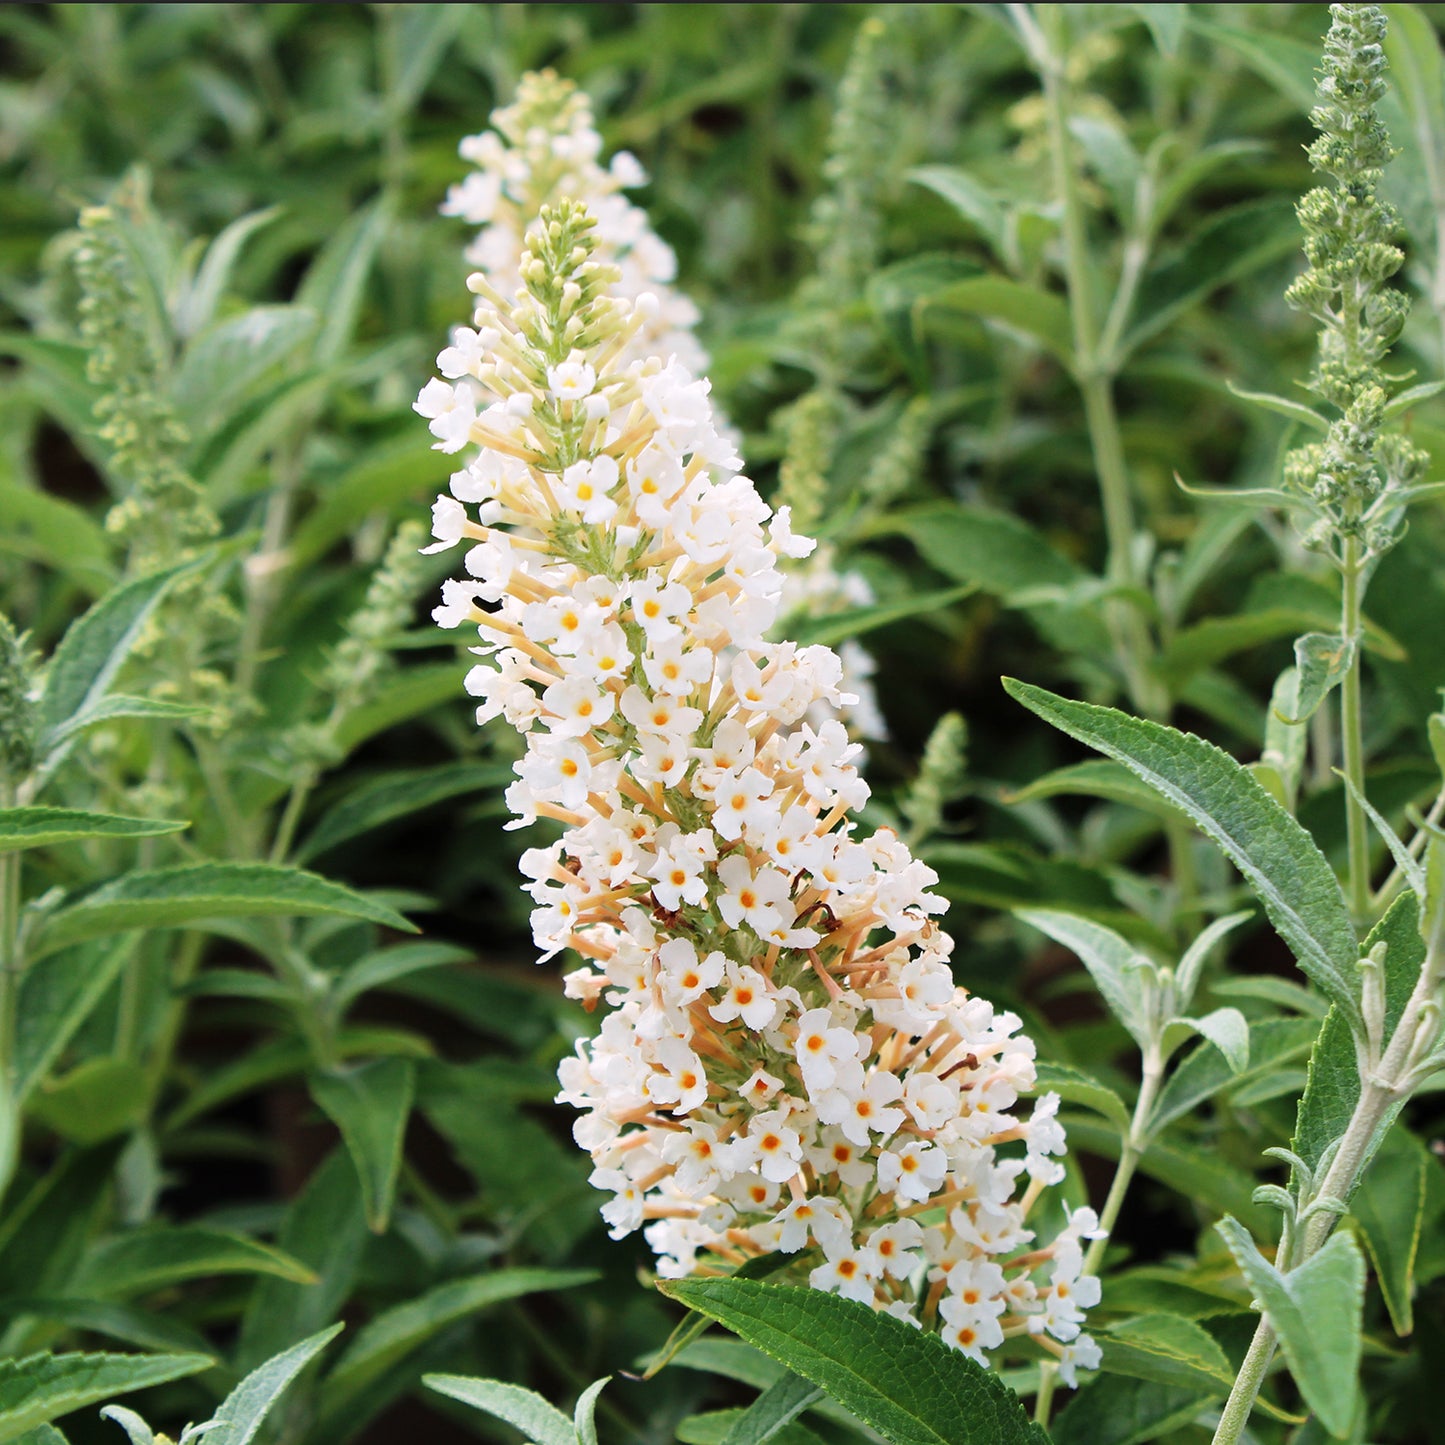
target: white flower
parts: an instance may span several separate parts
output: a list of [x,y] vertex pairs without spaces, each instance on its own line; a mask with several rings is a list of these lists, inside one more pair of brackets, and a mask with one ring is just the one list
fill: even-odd
[[593,367],[586,362],[568,361],[553,366],[548,370],[547,385],[551,395],[560,400],[577,400],[589,396],[597,385],[597,376]]

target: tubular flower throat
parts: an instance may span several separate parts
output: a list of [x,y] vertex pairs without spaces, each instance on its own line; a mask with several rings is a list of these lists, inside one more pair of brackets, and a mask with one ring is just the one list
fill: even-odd
[[1082,1272],[1082,1241],[1098,1229],[1092,1210],[1077,1210],[1046,1246],[1028,1225],[1041,1192],[1064,1176],[1057,1095],[1042,1095],[1026,1120],[1014,1108],[1034,1082],[1034,1048],[1017,1019],[953,984],[935,876],[889,829],[861,839],[850,817],[869,797],[842,723],[806,721],[815,702],[842,703],[840,659],[827,647],[765,641],[783,591],[778,559],[806,556],[814,544],[792,533],[787,507],[770,513],[713,420],[708,388],[677,360],[635,359],[634,339],[655,313],[651,297],[622,298],[586,206],[568,200],[543,211],[517,267],[523,284],[509,300],[478,274],[475,328],[459,331],[417,404],[444,450],[470,454],[433,510],[434,551],[464,544],[466,578],[445,582],[437,622],[478,628],[482,661],[465,678],[481,724],[501,715],[527,742],[506,797],[517,828],[544,816],[565,825],[561,841],[523,854],[535,941],[544,959],[570,947],[586,961],[565,987],[590,1010],[607,1005],[599,1031],[561,1065],[559,1097],[583,1111],[575,1127],[615,1239],[642,1228],[664,1276],[725,1272],[766,1251],[793,1254],[808,1282],[927,1326],[979,1361],[1011,1337],[1033,1335],[1061,1360],[1066,1380],[1099,1354],[1080,1326],[1099,1286]]

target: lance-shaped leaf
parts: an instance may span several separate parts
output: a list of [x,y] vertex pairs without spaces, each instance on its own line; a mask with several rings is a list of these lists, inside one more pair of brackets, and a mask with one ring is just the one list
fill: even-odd
[[817,1386],[896,1445],[1038,1445],[1048,1437],[1030,1423],[1016,1395],[996,1375],[949,1348],[937,1335],[922,1332],[857,1302],[815,1290],[724,1278],[659,1281],[661,1292],[714,1319]]
[[1159,975],[1154,963],[1114,930],[1075,915],[1044,909],[1016,910],[1016,916],[1074,952],[1085,965],[1108,1006],[1143,1050],[1149,1045],[1152,1028],[1152,1002]]
[[1260,1253],[1246,1229],[1230,1216],[1217,1226],[1274,1331],[1305,1401],[1334,1436],[1344,1436],[1354,1415],[1361,1347],[1365,1268],[1360,1248],[1349,1232],[1338,1232],[1311,1258],[1285,1275]]
[[1354,663],[1356,651],[1354,639],[1346,639],[1337,634],[1309,633],[1297,639],[1294,646],[1297,676],[1295,713],[1283,717],[1284,722],[1294,725],[1303,724],[1313,716],[1331,690],[1342,682]]
[[0,808],[0,854],[92,838],[120,840],[158,836],[183,830],[190,825],[184,820],[149,819],[78,810],[46,807]]
[[411,1060],[390,1057],[334,1069],[312,1075],[310,1086],[313,1099],[338,1127],[357,1170],[368,1224],[374,1232],[384,1233],[389,1221],[400,1166],[405,1130],[415,1092],[415,1067]]
[[1428,1158],[1421,1143],[1402,1128],[1392,1131],[1367,1170],[1350,1206],[1375,1267],[1376,1276],[1396,1333],[1404,1337],[1413,1332],[1414,1272],[1426,1207]]
[[1356,983],[1359,947],[1335,873],[1308,833],[1277,803],[1251,774],[1225,752],[1202,739],[1154,722],[1133,718],[1107,707],[1071,701],[1012,679],[1004,679],[1010,694],[1061,730],[1121,762],[1185,812],[1234,862],[1259,896],[1273,925],[1292,949],[1304,972],[1326,993],[1352,1024],[1360,1020]]
[[1093,1110],[1114,1124],[1122,1136],[1128,1135],[1130,1128],[1129,1108],[1115,1091],[1076,1067],[1041,1061],[1036,1066],[1036,1085],[1039,1090],[1055,1092],[1066,1102],[1080,1104]]
[[314,1282],[315,1276],[306,1266],[273,1246],[234,1233],[190,1225],[150,1229],[121,1235],[99,1243],[77,1270],[73,1283],[76,1292],[102,1297],[120,1297],[143,1293],[193,1278],[234,1273],[272,1275],[304,1283]]
[[1187,1006],[1195,993],[1200,975],[1210,953],[1219,942],[1236,928],[1254,916],[1253,909],[1246,909],[1225,916],[1213,921],[1199,933],[1182,956],[1175,972],[1177,996],[1182,1006]]
[[119,718],[145,718],[178,720],[206,716],[210,710],[204,707],[156,699],[110,694],[75,714],[52,730],[47,739],[48,746],[53,749],[85,729]]
[[500,1269],[464,1279],[449,1281],[379,1314],[363,1328],[324,1381],[321,1409],[322,1417],[344,1417],[360,1394],[383,1374],[449,1326],[505,1301],[536,1293],[575,1289],[598,1278],[588,1270]]
[[610,1382],[611,1375],[595,1381],[586,1388],[578,1398],[574,1411],[574,1425],[579,1445],[599,1445],[595,1421],[596,1402],[603,1388]]
[[776,1439],[792,1422],[823,1395],[822,1388],[789,1371],[767,1387],[753,1404],[733,1421],[722,1441],[722,1445],[761,1445],[767,1441]]
[[1109,1327],[1098,1339],[1102,1354],[1102,1368],[1111,1373],[1151,1380],[1220,1396],[1228,1393],[1235,1375],[1219,1343],[1199,1324],[1175,1315],[1153,1314],[1131,1319]]
[[208,1355],[134,1355],[103,1353],[58,1355],[44,1354],[0,1360],[0,1445],[16,1440],[50,1420],[108,1397],[190,1375],[210,1367],[214,1362]]
[[1199,1018],[1179,1018],[1170,1020],[1164,1036],[1164,1049],[1166,1054],[1172,1053],[1181,1038],[1195,1032],[1205,1038],[1220,1051],[1232,1072],[1237,1074],[1248,1067],[1250,1060],[1250,1036],[1248,1023],[1237,1008],[1223,1007]]
[[423,1376],[423,1383],[429,1388],[462,1402],[513,1425],[534,1445],[579,1445],[574,1422],[534,1391],[499,1381],[448,1375],[430,1374]]
[[59,910],[46,921],[31,949],[34,957],[83,940],[128,929],[172,927],[217,918],[267,915],[286,916],[328,915],[363,919],[406,932],[419,931],[394,909],[342,885],[303,870],[259,863],[207,863],[136,872],[104,885]]
[[218,1408],[204,1437],[208,1445],[249,1445],[278,1397],[301,1371],[344,1327],[336,1324],[313,1335],[264,1363],[241,1380]]
[[53,747],[50,735],[75,715],[96,706],[107,691],[161,598],[181,575],[201,564],[194,561],[125,583],[107,594],[67,630],[50,663],[39,713],[42,752]]

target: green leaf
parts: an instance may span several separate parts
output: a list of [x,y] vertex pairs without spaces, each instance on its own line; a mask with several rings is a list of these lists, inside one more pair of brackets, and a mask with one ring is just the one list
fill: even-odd
[[219,1407],[205,1436],[210,1445],[249,1445],[275,1401],[297,1375],[344,1327],[336,1324],[309,1337],[283,1353],[267,1361],[241,1380]]
[[1344,680],[1355,660],[1355,645],[1352,639],[1346,639],[1336,634],[1310,633],[1298,638],[1295,643],[1296,670],[1298,678],[1296,688],[1297,706],[1295,714],[1282,718],[1285,722],[1294,725],[1302,724],[1314,715],[1330,691]]
[[315,1277],[307,1267],[275,1247],[234,1233],[195,1226],[170,1226],[126,1233],[101,1242],[82,1261],[70,1286],[78,1292],[103,1297],[118,1297],[146,1293],[185,1280],[221,1274],[273,1275],[302,1283],[313,1283]]
[[[675,1427],[675,1439],[683,1445],[723,1445],[729,1433],[748,1413],[742,1408],[730,1408],[687,1417]],[[777,1445],[823,1445],[821,1437],[802,1425],[794,1422],[785,1426],[777,1433],[769,1437]]]
[[944,309],[973,315],[1027,336],[1040,344],[1068,368],[1073,368],[1073,329],[1068,303],[1059,296],[1022,282],[998,276],[985,276],[956,282],[933,295],[927,302],[930,309]]
[[404,438],[396,442],[368,447],[354,468],[328,479],[319,503],[299,524],[286,551],[293,567],[304,568],[321,558],[339,541],[355,532],[365,514],[388,511],[400,501],[418,501],[444,486],[453,466],[452,458],[432,450],[427,442],[413,438],[410,428]]
[[598,1437],[595,1422],[596,1401],[602,1390],[610,1381],[612,1377],[608,1376],[595,1381],[586,1388],[579,1397],[574,1408],[574,1425],[579,1445],[598,1445]]
[[92,597],[101,594],[113,579],[109,547],[102,529],[74,502],[0,476],[0,515],[5,517],[5,526],[0,529],[0,549],[57,570]]
[[945,201],[987,240],[995,254],[1002,260],[1005,252],[1005,234],[1006,220],[1004,210],[992,193],[961,168],[944,165],[930,165],[914,168],[906,173],[905,179],[933,191]]
[[937,1335],[925,1334],[857,1302],[815,1290],[724,1278],[659,1281],[658,1288],[667,1296],[714,1319],[820,1388],[896,1445],[1036,1445],[1043,1433],[1031,1427],[1016,1395],[991,1372],[953,1351]]
[[1190,20],[1191,28],[1208,40],[1232,50],[1303,114],[1308,114],[1316,103],[1316,71],[1319,61],[1318,45],[1301,42],[1267,29],[1251,30],[1215,23],[1201,18],[1197,6]]
[[1101,1368],[1108,1372],[1191,1389],[1197,1393],[1221,1395],[1229,1393],[1235,1374],[1216,1339],[1195,1322],[1168,1314],[1149,1314],[1111,1326],[1097,1338],[1103,1355]]
[[1134,309],[1139,318],[1120,346],[1120,361],[1167,326],[1180,314],[1221,287],[1299,247],[1299,228],[1292,203],[1273,196],[1214,213],[1204,224],[1193,228],[1188,241],[1176,255],[1145,273]]
[[844,641],[919,615],[937,614],[978,590],[975,584],[966,583],[950,589],[911,593],[900,600],[818,616],[800,616],[788,625],[788,636],[801,645],[822,645],[833,647]]
[[204,564],[194,561],[136,579],[109,592],[68,628],[51,659],[39,712],[42,752],[51,749],[50,735],[73,717],[95,707],[107,691],[163,596],[180,576]]
[[382,988],[421,971],[472,960],[475,956],[473,951],[456,945],[438,942],[419,942],[399,945],[368,954],[349,967],[333,989],[332,1003],[339,1010],[343,1010],[356,998],[373,989]]
[[1019,909],[1015,915],[1076,954],[1088,970],[1110,1010],[1143,1050],[1149,1047],[1152,1031],[1151,1005],[1159,974],[1154,962],[1111,929],[1071,914],[1041,909]]
[[280,206],[271,206],[240,217],[228,224],[210,243],[194,277],[174,307],[174,323],[178,336],[188,338],[210,323],[225,292],[236,262],[246,241],[256,232],[281,214]]
[[368,1226],[375,1232],[384,1233],[389,1223],[401,1161],[405,1130],[414,1097],[416,1067],[409,1059],[383,1058],[311,1075],[310,1088],[313,1099],[336,1124],[357,1169]]
[[98,1056],[86,1060],[64,1074],[51,1079],[29,1096],[28,1112],[68,1140],[83,1145],[95,1144],[138,1126],[151,1110],[157,1082],[152,1069],[124,1057]]
[[1250,1060],[1250,1037],[1248,1024],[1238,1009],[1231,1007],[1221,1007],[1202,1017],[1171,1021],[1203,1036],[1223,1055],[1232,1073],[1238,1074],[1247,1068]]
[[1255,916],[1252,909],[1246,909],[1216,919],[1203,929],[1193,940],[1180,960],[1175,971],[1175,978],[1177,995],[1183,1006],[1187,1006],[1196,991],[1200,975],[1209,955],[1218,943],[1237,927]]
[[1285,1064],[1307,1053],[1317,1036],[1319,1027],[1314,1019],[1268,1019],[1250,1025],[1250,1066],[1238,1074],[1214,1044],[1201,1044],[1174,1069],[1156,1101],[1147,1126],[1151,1135],[1222,1090],[1236,1088],[1280,1069]]
[[1377,1279],[1396,1333],[1403,1337],[1413,1333],[1414,1270],[1425,1216],[1428,1157],[1421,1143],[1403,1129],[1390,1131],[1349,1205],[1373,1262]]
[[311,358],[323,364],[342,354],[353,339],[368,279],[380,244],[392,222],[392,205],[386,192],[376,200],[350,215],[318,253],[296,291],[296,300],[321,319],[309,350]]
[[1172,58],[1178,54],[1187,26],[1189,6],[1185,4],[1165,4],[1131,3],[1124,6],[1139,17],[1149,29],[1156,45],[1163,54]]
[[1086,1382],[1058,1417],[1051,1431],[1055,1445],[1142,1445],[1194,1420],[1212,1396],[1199,1390],[1103,1373]]
[[0,854],[91,838],[125,839],[158,836],[183,830],[190,825],[187,821],[146,819],[88,811],[46,807],[0,808]]
[[[1312,1169],[1318,1165],[1326,1149],[1345,1132],[1359,1099],[1360,1081],[1354,1038],[1347,1020],[1338,1008],[1332,1008],[1322,1027],[1310,1060],[1308,1084],[1300,1101],[1292,1148]],[[1395,1029],[1424,964],[1425,947],[1418,930],[1418,905],[1407,895],[1400,897],[1367,937],[1364,948],[1367,954],[1382,942],[1385,946],[1386,1042]],[[1375,1139],[1375,1148],[1400,1109],[1398,1103],[1389,1110]]]
[[1261,1255],[1246,1229],[1228,1216],[1217,1225],[1256,1299],[1275,1331],[1296,1382],[1308,1405],[1334,1435],[1345,1436],[1353,1419],[1358,1384],[1365,1275],[1364,1260],[1357,1243],[1348,1232],[1336,1232],[1315,1255],[1285,1275]]
[[1007,803],[1024,803],[1053,796],[1078,794],[1126,804],[1165,819],[1180,818],[1179,810],[1152,789],[1138,780],[1128,769],[1113,761],[1091,760],[1058,769],[1042,776],[1021,789],[1005,793],[1002,800]]
[[871,530],[881,534],[901,532],[911,540],[929,564],[960,583],[971,583],[1002,597],[1044,586],[1070,587],[1085,576],[1081,568],[1053,548],[1037,531],[1015,516],[978,506],[932,504],[896,513]]
[[210,710],[200,706],[114,694],[101,698],[95,705],[76,714],[53,730],[47,741],[51,748],[57,747],[85,729],[120,718],[155,718],[176,720],[207,716]]
[[1121,1135],[1128,1135],[1130,1128],[1130,1116],[1128,1108],[1117,1093],[1085,1072],[1072,1066],[1045,1061],[1036,1063],[1036,1082],[1038,1090],[1055,1092],[1066,1102],[1082,1105],[1094,1110],[1115,1125]]
[[114,1405],[109,1405],[102,1408],[100,1412],[101,1417],[115,1422],[124,1429],[132,1445],[155,1445],[155,1435],[145,1420],[137,1413],[125,1407]]
[[291,305],[261,305],[210,324],[190,342],[171,388],[177,410],[196,437],[204,436],[228,418],[249,389],[270,371],[292,356],[316,330],[319,317],[308,308]]
[[71,1329],[103,1334],[121,1342],[143,1349],[164,1352],[207,1353],[209,1346],[199,1331],[164,1314],[114,1302],[51,1296],[7,1296],[0,1304],[0,1312],[12,1319],[30,1316]]
[[513,1425],[534,1445],[579,1445],[574,1423],[534,1391],[499,1381],[449,1375],[429,1374],[423,1377],[423,1383],[429,1388],[462,1402]]
[[1214,744],[1158,723],[1132,718],[1109,708],[1071,701],[1011,679],[1004,680],[1010,694],[1061,730],[1121,762],[1187,814],[1236,864],[1261,900],[1272,923],[1292,949],[1301,966],[1352,1022],[1360,1019],[1355,984],[1360,949],[1336,876],[1308,833],[1263,788],[1249,772]]
[[1324,433],[1328,427],[1328,421],[1312,408],[1301,402],[1267,393],[1248,391],[1238,387],[1232,382],[1226,382],[1232,394],[1239,398],[1253,403],[1319,433]]
[[766,1441],[776,1439],[781,1432],[823,1395],[822,1388],[789,1371],[767,1388],[749,1408],[738,1416],[724,1438],[721,1445],[762,1445]]
[[275,1276],[260,1276],[252,1287],[243,1320],[235,1365],[240,1369],[251,1368],[325,1325],[339,1314],[351,1292],[368,1236],[356,1172],[344,1148],[339,1146],[314,1172],[299,1197],[287,1209],[277,1236],[277,1246],[312,1272],[313,1281],[305,1284]]
[[1270,769],[1279,786],[1278,800],[1291,814],[1295,814],[1299,785],[1307,755],[1308,732],[1285,720],[1299,713],[1299,671],[1292,666],[1282,670],[1274,685],[1267,713],[1264,746],[1257,769]]
[[504,1301],[553,1289],[570,1289],[590,1284],[598,1275],[588,1270],[505,1269],[447,1282],[377,1315],[355,1338],[322,1384],[321,1413],[328,1419],[343,1418],[356,1398],[395,1364],[458,1321]]
[[396,911],[347,887],[302,870],[266,864],[206,863],[135,872],[98,888],[53,914],[40,930],[32,950],[35,957],[79,941],[128,929],[173,927],[223,917],[327,915],[363,919],[406,932],[419,931]]
[[388,773],[359,785],[325,815],[296,852],[297,862],[306,862],[342,842],[438,802],[471,792],[504,786],[515,777],[509,763],[480,764],[460,763],[425,769],[406,770]]
[[455,663],[406,668],[397,676],[388,678],[387,685],[373,700],[348,713],[336,730],[335,736],[338,745],[347,753],[376,734],[420,714],[427,713],[456,698],[461,673]]
[[13,1441],[54,1418],[113,1396],[194,1374],[214,1364],[208,1355],[135,1355],[100,1353],[76,1354],[40,1354],[21,1359],[0,1359],[0,1445]]

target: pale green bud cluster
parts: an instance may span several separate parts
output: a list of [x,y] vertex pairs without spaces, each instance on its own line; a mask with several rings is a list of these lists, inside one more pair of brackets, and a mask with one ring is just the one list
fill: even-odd
[[949,712],[941,717],[929,736],[917,776],[900,809],[911,824],[905,840],[912,848],[939,828],[947,804],[962,794],[967,763],[968,731],[966,721],[959,712]]
[[35,760],[36,716],[33,661],[29,653],[24,636],[17,633],[9,619],[0,613],[0,783],[12,787],[32,770]]
[[877,196],[885,177],[890,137],[886,72],[888,57],[885,22],[875,15],[861,23],[841,84],[823,177],[830,184],[815,206],[812,222],[813,240],[820,257],[817,285],[832,302],[857,295],[877,259],[879,240]]
[[148,284],[141,263],[124,231],[120,210],[131,210],[138,221],[147,213],[142,180],[132,175],[117,190],[111,205],[85,208],[79,219],[80,242],[72,256],[81,295],[78,308],[80,336],[88,350],[88,376],[102,393],[94,407],[102,439],[111,450],[112,470],[132,489],[107,518],[107,528],[125,539],[132,549],[133,571],[174,562],[177,548],[215,535],[220,525],[182,461],[190,438],[167,393],[172,362],[164,319],[145,305]]
[[1316,518],[1303,534],[1306,545],[1320,550],[1347,540],[1368,556],[1389,549],[1403,532],[1403,508],[1390,506],[1392,492],[1419,479],[1429,458],[1402,438],[1380,435],[1389,399],[1381,366],[1409,314],[1408,297],[1385,283],[1402,266],[1403,252],[1393,243],[1399,216],[1377,193],[1383,169],[1394,153],[1376,108],[1385,91],[1384,13],[1375,5],[1331,5],[1331,23],[1312,121],[1320,133],[1308,152],[1314,169],[1335,183],[1310,190],[1297,207],[1309,269],[1288,288],[1285,299],[1320,323],[1318,358],[1309,383],[1314,392],[1344,413],[1330,424],[1324,442],[1295,449],[1286,460],[1285,485],[1305,501]]
[[823,514],[828,490],[828,475],[835,457],[846,404],[842,392],[825,384],[807,392],[789,407],[782,420],[785,442],[780,466],[777,505],[790,507],[794,523],[803,532],[815,529]]

